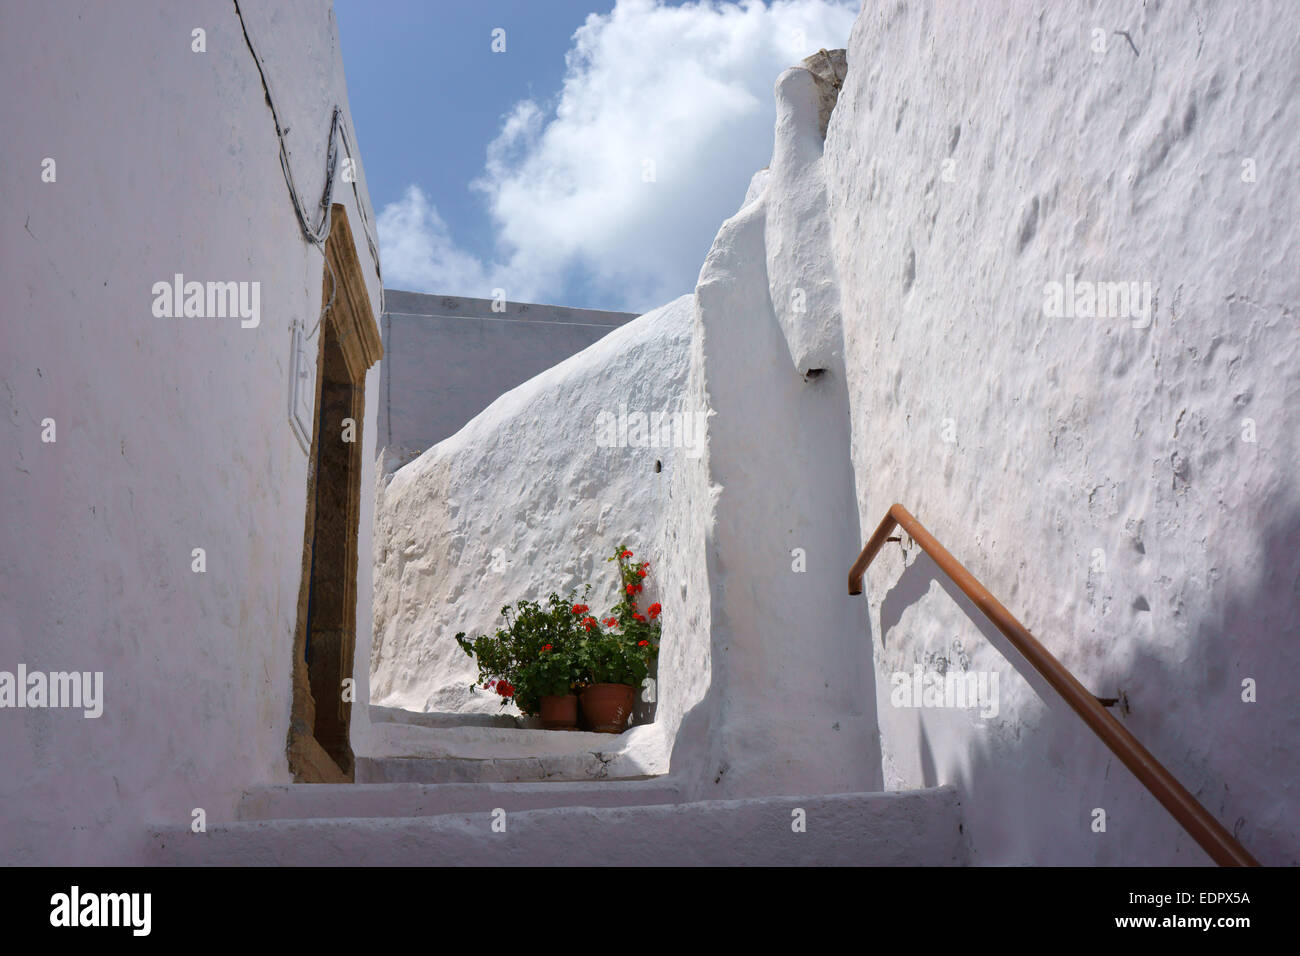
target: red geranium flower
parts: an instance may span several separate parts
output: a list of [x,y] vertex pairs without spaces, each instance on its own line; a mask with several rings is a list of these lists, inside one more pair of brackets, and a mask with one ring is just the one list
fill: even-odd
[[549,644],[544,645],[542,649],[541,648],[542,652],[550,651],[553,649],[553,645]]
[[626,558],[631,558],[634,554],[629,550],[625,550],[621,553],[621,557]]
[[501,681],[497,687],[497,692],[503,697],[509,697],[513,696],[515,692],[515,688],[506,681]]
[[655,602],[648,609],[650,617],[655,618],[661,613],[662,609],[660,603]]
[[634,594],[638,589],[638,585],[628,584],[626,587],[626,592],[629,594]]
[[[647,621],[646,620],[645,616],[637,613],[633,615],[636,620],[643,622]],[[645,643],[644,641],[640,643]]]
[[642,640],[638,642],[638,646],[647,646],[649,642],[646,640]]
[[604,623],[608,626],[612,627],[617,625],[617,618],[615,617],[606,618]]
[[585,629],[590,630],[598,624],[595,618],[588,616],[581,621],[581,622]]
[[639,577],[644,578],[648,572],[643,568],[637,572]]
[[589,609],[587,605],[583,604],[575,604],[572,608],[572,613],[577,615],[586,613]]

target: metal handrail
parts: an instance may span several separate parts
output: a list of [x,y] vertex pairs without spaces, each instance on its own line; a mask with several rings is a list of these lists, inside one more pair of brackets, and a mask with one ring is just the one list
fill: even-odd
[[1052,655],[1013,615],[900,504],[893,504],[849,571],[849,595],[862,594],[864,573],[896,526],[901,526],[959,588],[961,589],[1153,795],[1216,863],[1225,866],[1256,866],[1260,865],[1233,835],[1193,797],[1153,755]]

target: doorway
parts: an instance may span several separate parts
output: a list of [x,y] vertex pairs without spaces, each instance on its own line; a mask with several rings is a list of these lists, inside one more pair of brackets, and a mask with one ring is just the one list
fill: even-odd
[[290,769],[297,782],[350,782],[355,774],[350,738],[356,617],[357,550],[362,470],[362,425],[365,413],[365,382],[367,370],[382,356],[382,346],[344,208],[334,204],[323,279],[322,302],[334,301],[320,323],[312,436],[309,459],[302,568],[293,664],[293,694],[288,751]]

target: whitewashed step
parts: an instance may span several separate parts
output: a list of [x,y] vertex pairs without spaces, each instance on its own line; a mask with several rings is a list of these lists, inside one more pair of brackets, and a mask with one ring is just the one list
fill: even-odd
[[554,756],[595,752],[617,753],[625,750],[632,739],[654,728],[635,728],[622,734],[552,731],[538,729],[474,726],[433,727],[404,723],[372,724],[364,755],[374,757],[460,757],[472,759],[492,759],[525,755]]
[[244,793],[236,813],[240,821],[283,819],[361,817],[419,817],[461,812],[489,812],[498,807],[508,812],[563,806],[607,807],[629,805],[651,805],[678,802],[678,788],[655,781],[635,782],[440,784],[401,783],[397,784],[292,784],[257,787]]
[[501,714],[438,712],[421,712],[370,704],[368,711],[371,723],[394,723],[411,724],[429,727],[452,727],[471,726],[517,728],[541,728],[540,718],[534,718]]
[[[206,833],[194,834],[184,825],[155,830],[150,836],[149,863],[185,865],[613,865],[961,865],[969,861],[966,844],[960,829],[960,803],[953,787],[902,792],[759,798],[647,806],[602,807],[568,806],[505,813],[505,832],[494,832],[491,812],[448,813],[435,816],[270,820],[210,825]],[[804,819],[804,833],[791,826],[798,817]]]
[[357,757],[355,761],[355,781],[359,784],[386,784],[409,783],[440,784],[459,783],[463,784],[624,780],[648,780],[654,777],[613,761],[618,755],[595,752],[584,752],[536,757],[503,757],[479,759],[452,757],[427,758],[411,757]]
[[417,721],[425,715],[410,715],[418,719],[372,723],[364,745],[355,754],[355,782],[360,783],[492,783],[621,780],[648,779],[668,772],[668,754],[662,738],[662,730],[652,725],[635,727],[621,734],[549,731],[531,728],[477,725],[450,725]]

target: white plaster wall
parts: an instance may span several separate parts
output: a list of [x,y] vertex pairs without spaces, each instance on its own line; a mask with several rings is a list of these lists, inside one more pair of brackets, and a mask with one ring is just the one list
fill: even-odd
[[776,117],[773,159],[761,179],[768,210],[765,220],[764,240],[772,304],[796,370],[802,374],[812,369],[835,369],[838,376],[842,369],[842,328],[838,282],[831,256],[830,221],[822,156],[824,146],[818,110],[822,95],[813,73],[801,66],[785,70],[776,82]]
[[[687,773],[700,796],[846,792],[875,789],[882,784],[866,611],[843,599],[843,571],[859,546],[843,362],[827,329],[837,329],[838,289],[829,241],[815,86],[810,72],[796,67],[778,79],[776,141],[771,168],[755,176],[742,209],[723,225],[701,271],[696,292],[699,343],[693,374],[710,409],[707,496],[697,487],[689,519],[705,523],[689,555],[704,564],[693,575],[708,587],[711,682],[698,719],[685,725],[677,745],[690,744],[690,732],[701,734]],[[795,289],[806,292],[808,312],[791,309]],[[825,370],[810,381],[802,373],[809,367]]]
[[[670,752],[669,770],[686,784],[687,794],[703,778],[712,762],[708,753],[708,731],[716,708],[709,692],[713,685],[713,603],[710,582],[714,561],[712,544],[716,518],[717,490],[710,478],[709,422],[706,428],[704,445],[697,457],[683,459],[671,474],[656,551],[662,556],[656,575],[663,611],[661,620],[663,631],[659,654],[655,718]],[[704,356],[706,331],[700,321],[698,306],[692,299],[689,304],[690,336],[682,405],[693,410],[708,410]]]
[[597,425],[599,413],[681,412],[694,320],[691,298],[685,296],[616,329],[582,351],[501,396],[462,429],[395,473],[379,491],[375,546],[375,618],[371,668],[375,704],[444,713],[501,713],[498,696],[468,690],[478,671],[453,639],[456,632],[489,633],[502,624],[501,606],[593,583],[590,605],[598,611],[613,605],[618,573],[604,559],[620,541],[653,564],[643,601],[672,607],[672,597],[659,590],[658,573],[667,555],[656,549],[669,506],[668,487],[681,468],[692,466],[689,447],[601,447]]
[[[147,824],[189,824],[192,808],[203,807],[211,820],[228,818],[244,785],[286,781],[292,640],[300,577],[307,461],[287,423],[291,321],[314,322],[321,306],[322,256],[301,235],[279,164],[274,124],[232,3],[113,5],[79,2],[6,5],[0,12],[0,82],[9,93],[0,106],[0,165],[7,185],[0,197],[0,284],[7,296],[0,333],[9,462],[0,473],[0,669],[103,670],[106,701],[99,720],[62,710],[0,709],[0,860],[6,863],[109,863],[137,861]],[[334,21],[327,5],[301,2],[241,2],[289,133],[297,185],[310,207],[321,195],[331,106],[347,101]],[[159,319],[151,315],[151,285],[180,271],[190,280],[261,281],[261,326],[244,330],[237,319]],[[354,190],[340,187],[333,198],[347,207],[377,315],[381,282],[365,243]],[[367,562],[362,562],[358,592],[359,676],[364,678],[369,626]],[[364,451],[373,484],[374,402],[368,399]],[[206,548],[207,573],[191,572],[191,548]],[[42,158],[57,159],[57,182],[40,182]],[[57,443],[42,444],[40,421],[57,420]],[[191,29],[207,31],[207,53],[191,53]],[[368,505],[363,504],[361,548],[368,555]],[[363,173],[357,191],[369,216]]]
[[[1121,721],[1264,863],[1294,864],[1300,855],[1295,782],[1300,775],[1300,709],[1296,708],[1300,503],[1295,476],[1300,343],[1297,331],[1297,131],[1300,127],[1300,21],[1292,4],[946,4],[920,2],[865,6],[851,39],[847,82],[830,125],[826,149],[835,253],[841,278],[859,520],[868,535],[893,501],[901,501],[1096,694],[1128,699]],[[977,863],[1203,863],[1208,859],[1059,700],[1004,656],[976,611],[949,596],[928,561],[891,544],[867,574],[888,785],[956,783]],[[891,708],[889,674],[918,664],[1000,674],[1000,714],[987,721],[963,712]],[[1116,319],[1045,319],[1043,286],[1072,272],[1082,279],[1151,281],[1157,302],[1149,329]],[[1258,704],[1240,701],[1244,678],[1259,681]],[[1107,833],[1091,832],[1092,809],[1108,812]],[[1090,49],[1095,26],[1108,35],[1105,54]],[[1245,418],[1255,421],[1258,442],[1242,441]],[[1246,157],[1257,163],[1256,182],[1241,179]]]

